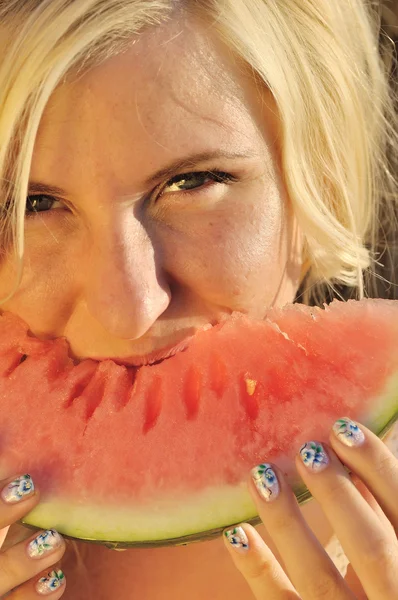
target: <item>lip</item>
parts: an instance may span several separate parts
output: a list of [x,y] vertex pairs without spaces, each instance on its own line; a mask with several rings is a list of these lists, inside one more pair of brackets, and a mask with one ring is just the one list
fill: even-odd
[[181,340],[176,344],[175,343],[153,351],[148,354],[140,356],[137,355],[128,357],[96,357],[95,360],[102,361],[107,360],[111,360],[116,363],[121,365],[128,366],[139,367],[153,364],[171,357],[180,352],[182,352],[188,348],[190,342],[197,332],[207,330],[212,328],[211,323],[198,329],[191,335]]

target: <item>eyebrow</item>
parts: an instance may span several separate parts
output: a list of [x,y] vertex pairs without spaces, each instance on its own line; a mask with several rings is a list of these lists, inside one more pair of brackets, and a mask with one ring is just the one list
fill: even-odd
[[219,151],[215,151],[211,152],[205,152],[191,155],[182,159],[177,160],[168,165],[164,168],[158,170],[145,181],[147,185],[155,183],[159,180],[169,178],[175,173],[184,169],[195,167],[197,164],[207,162],[211,160],[222,159],[226,159],[230,160],[237,159],[246,159],[254,157],[254,153],[238,153]]
[[[181,159],[176,160],[152,174],[144,183],[145,187],[155,184],[160,180],[169,178],[176,173],[187,168],[192,168],[201,163],[207,162],[211,160],[222,159],[232,160],[237,159],[246,159],[253,158],[256,154],[248,152],[247,153],[216,151],[211,152],[206,152],[190,155]],[[45,194],[59,196],[66,196],[67,192],[61,188],[38,181],[29,181],[28,194]]]
[[28,194],[41,194],[58,196],[62,196],[67,195],[65,191],[61,188],[40,182],[30,181],[28,187]]

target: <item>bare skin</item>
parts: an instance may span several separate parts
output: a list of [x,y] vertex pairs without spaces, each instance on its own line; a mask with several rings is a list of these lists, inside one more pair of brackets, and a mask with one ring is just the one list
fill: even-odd
[[[302,244],[282,176],[280,124],[272,95],[254,81],[242,64],[197,23],[175,22],[144,35],[123,55],[111,59],[76,81],[72,80],[56,91],[45,113],[37,139],[30,181],[64,189],[60,196],[44,190],[41,197],[30,198],[41,213],[28,216],[26,226],[26,257],[22,284],[16,294],[2,307],[21,316],[36,335],[46,337],[66,336],[75,357],[111,357],[127,364],[145,362],[143,356],[175,343],[201,327],[237,310],[261,319],[267,306],[292,302],[300,284]],[[220,539],[187,547],[112,552],[102,547],[84,546],[94,599],[142,597],[151,600],[170,598],[174,600],[239,599],[248,597],[248,586],[230,560]],[[315,502],[304,507],[304,514],[323,544],[332,534]],[[87,599],[87,592],[68,558],[64,568],[69,582],[64,598]],[[195,160],[149,182],[157,171],[193,155],[219,153],[216,159]],[[0,293],[5,297],[12,285],[16,266],[10,261],[1,266]],[[209,171],[231,174],[233,179],[210,180]]]
[[[261,318],[267,306],[293,301],[300,279],[301,248],[280,171],[280,134],[275,105],[269,93],[259,90],[241,63],[234,63],[224,48],[211,41],[198,27],[187,26],[180,35],[182,24],[176,23],[145,36],[124,55],[112,59],[84,77],[59,89],[49,104],[39,132],[31,172],[31,181],[56,186],[66,191],[49,210],[43,211],[45,200],[40,199],[40,212],[27,219],[25,272],[21,287],[4,308],[22,316],[38,336],[66,336],[77,357],[116,357],[121,359],[148,354],[186,336],[189,332],[236,310]],[[220,153],[220,158],[196,161],[148,183],[157,171],[195,154]],[[12,286],[13,264],[9,263],[2,268],[0,292],[5,294]],[[226,172],[237,181],[226,183],[212,182],[203,171]],[[169,178],[194,172],[188,179],[171,182]]]
[[[203,600],[210,598],[217,600],[228,598],[235,600],[248,600],[252,598],[248,585],[231,560],[220,536],[216,540],[181,547],[140,550],[134,549],[121,552],[117,552],[103,548],[96,548],[79,545],[85,559],[86,573],[91,579],[77,578],[74,557],[70,554],[67,562],[63,562],[65,573],[68,577],[66,591],[62,597],[72,600],[85,600],[91,588],[93,592],[93,598],[100,600],[111,600],[118,598],[134,599],[138,596],[152,600]],[[333,534],[315,500],[302,509],[304,515],[313,528],[322,544],[326,544]],[[265,528],[261,525],[257,529],[269,546],[274,549],[276,556],[279,556],[271,539],[267,534]],[[82,580],[84,588],[80,587]]]

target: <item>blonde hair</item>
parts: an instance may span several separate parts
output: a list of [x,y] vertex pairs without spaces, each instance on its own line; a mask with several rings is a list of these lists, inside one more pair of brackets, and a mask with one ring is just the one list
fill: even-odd
[[[274,95],[281,121],[283,177],[299,224],[305,236],[304,260],[305,282],[304,295],[308,303],[325,284],[355,286],[360,297],[367,293],[363,285],[365,269],[374,271],[379,228],[393,221],[397,184],[389,169],[387,154],[389,148],[395,150],[397,142],[396,114],[385,67],[378,52],[379,16],[372,6],[362,0],[181,0],[8,0],[0,5],[0,141],[0,186],[6,208],[1,231],[3,246],[12,246],[22,264],[24,245],[24,216],[29,174],[36,134],[46,105],[55,89],[72,70],[79,73],[124,50],[136,34],[171,19],[177,10],[191,11],[203,18],[234,52],[241,56]],[[384,224],[380,222],[384,200]]]
[[389,169],[388,155],[395,155],[397,135],[394,101],[388,83],[388,70],[378,52],[380,21],[378,12],[371,3],[359,0],[6,0],[0,3],[0,185],[4,210],[0,233],[3,247],[11,246],[22,264],[24,245],[24,216],[29,174],[36,135],[45,108],[52,94],[68,74],[78,74],[127,48],[136,34],[172,19],[176,11],[181,10],[201,18],[248,64],[257,80],[261,79],[274,96],[281,120],[283,177],[300,226],[305,236],[304,261],[306,272],[304,296],[307,303],[318,296],[321,301],[325,283],[332,287],[341,284],[355,288],[361,298],[365,293],[363,272],[374,272],[377,247],[377,233],[394,222],[397,183]]

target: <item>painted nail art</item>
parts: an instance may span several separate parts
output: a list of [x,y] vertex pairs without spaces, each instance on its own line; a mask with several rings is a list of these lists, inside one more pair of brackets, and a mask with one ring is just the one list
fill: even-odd
[[5,486],[1,493],[2,500],[8,504],[14,504],[22,501],[29,498],[33,495],[35,490],[33,482],[31,476],[26,474],[17,478]]
[[225,529],[224,534],[231,545],[239,552],[244,553],[248,550],[249,546],[248,539],[246,534],[242,527],[239,526],[232,529],[226,530]]
[[40,578],[36,585],[36,591],[41,595],[48,595],[52,593],[58,589],[65,584],[65,578],[64,573],[60,570],[54,570],[49,572],[47,576]]
[[58,532],[54,530],[48,530],[40,534],[28,544],[27,549],[28,556],[35,559],[40,558],[44,555],[49,553],[53,551],[59,547],[62,543],[62,539]]
[[343,417],[335,422],[332,429],[336,437],[344,444],[349,447],[358,446],[362,445],[365,439],[364,433],[362,431],[355,422],[346,417]]
[[251,470],[251,475],[258,493],[265,501],[270,502],[274,500],[279,494],[279,483],[276,474],[269,463],[264,463],[257,466]]
[[326,468],[329,463],[329,459],[327,454],[325,450],[322,445],[318,442],[314,441],[309,441],[303,445],[300,449],[299,453],[302,460],[305,466],[311,470],[319,472]]

